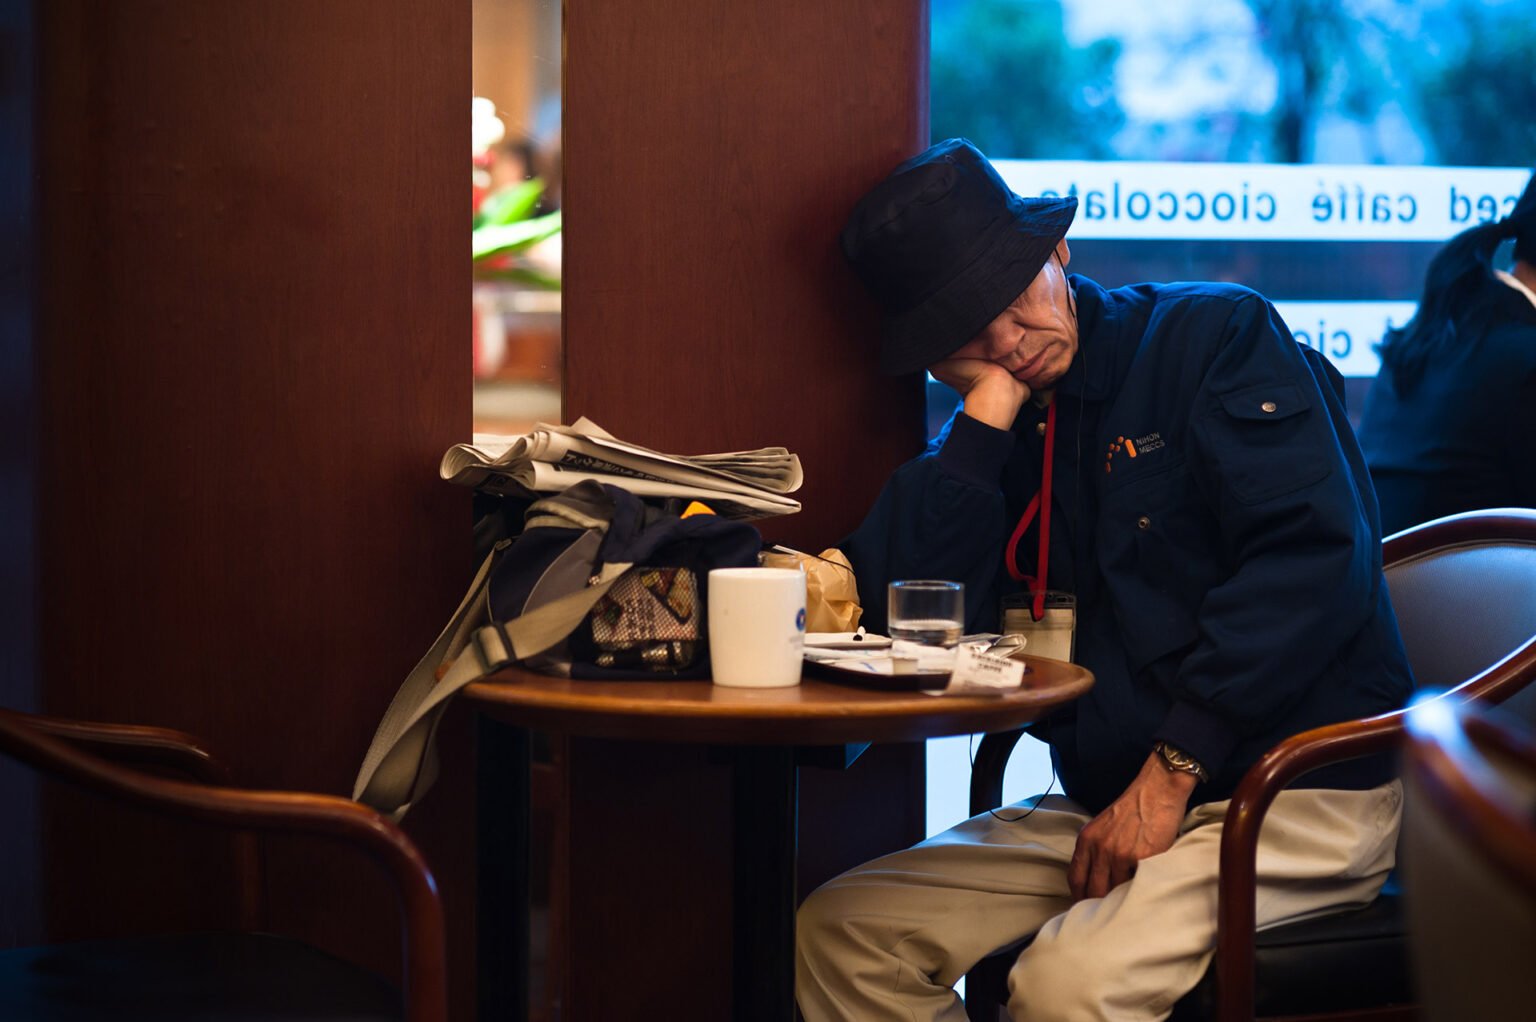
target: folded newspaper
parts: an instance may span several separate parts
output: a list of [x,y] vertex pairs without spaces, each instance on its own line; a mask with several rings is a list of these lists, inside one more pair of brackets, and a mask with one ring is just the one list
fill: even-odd
[[475,434],[471,443],[454,445],[444,455],[439,470],[443,479],[490,493],[519,496],[559,492],[585,479],[616,483],[642,497],[674,497],[704,502],[724,518],[751,519],[799,512],[801,504],[785,495],[799,489],[804,477],[798,457],[781,447],[706,455],[675,455],[661,453],[617,439],[584,417],[571,426],[538,424],[532,433],[516,436]]

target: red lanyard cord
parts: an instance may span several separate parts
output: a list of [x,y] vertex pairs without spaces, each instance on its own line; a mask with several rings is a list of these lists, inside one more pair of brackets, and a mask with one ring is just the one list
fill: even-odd
[[[1011,578],[1015,581],[1028,583],[1033,596],[1032,618],[1036,621],[1043,619],[1048,575],[1049,542],[1056,408],[1054,401],[1048,407],[1046,418],[1045,444],[1041,488],[1031,499],[1016,525],[1005,550],[1005,566]],[[1040,517],[1039,546],[1037,564],[1037,575],[1033,578],[1020,572],[1015,561],[1018,543],[1038,512]]]

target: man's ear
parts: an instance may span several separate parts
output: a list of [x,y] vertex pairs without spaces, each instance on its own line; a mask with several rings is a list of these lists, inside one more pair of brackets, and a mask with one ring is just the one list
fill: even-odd
[[1067,240],[1064,238],[1058,242],[1055,250],[1060,264],[1063,268],[1070,263],[1070,249]]

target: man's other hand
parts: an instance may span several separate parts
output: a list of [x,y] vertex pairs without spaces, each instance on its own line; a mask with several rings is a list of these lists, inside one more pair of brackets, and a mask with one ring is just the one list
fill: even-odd
[[1073,900],[1101,897],[1134,875],[1139,861],[1167,850],[1177,838],[1190,795],[1198,780],[1194,775],[1165,769],[1156,753],[1152,753],[1125,792],[1081,830],[1067,873]]
[[954,389],[963,397],[965,414],[996,428],[1006,430],[1011,428],[1020,408],[1032,393],[1028,385],[1016,379],[1002,366],[994,362],[977,358],[951,358],[931,366],[929,371],[939,380]]

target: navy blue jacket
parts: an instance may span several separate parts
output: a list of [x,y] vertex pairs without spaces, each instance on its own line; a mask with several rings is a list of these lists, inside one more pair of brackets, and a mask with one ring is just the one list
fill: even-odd
[[[1224,284],[1141,285],[1110,291],[1074,275],[1080,344],[1074,363],[1059,384],[1049,587],[1078,594],[1077,660],[1097,676],[1094,689],[1032,729],[1048,742],[1066,793],[1093,812],[1122,794],[1158,740],[1167,740],[1194,755],[1213,775],[1192,797],[1197,802],[1229,797],[1245,770],[1276,741],[1308,728],[1399,708],[1412,683],[1381,572],[1381,531],[1367,470],[1346,419],[1336,373],[1315,353],[1297,344],[1269,302],[1248,289]],[[884,629],[884,586],[897,577],[941,577],[966,582],[968,630],[996,630],[1000,597],[1017,589],[1002,564],[1006,540],[1041,479],[1045,410],[1027,401],[1010,431],[995,429],[958,412],[925,454],[899,468],[858,530],[841,544],[854,565],[869,627]],[[1368,787],[1390,779],[1390,764],[1376,759],[1319,770],[1302,782],[1313,786]],[[1017,548],[1022,572],[1032,574],[1038,541],[1032,528]]]
[[1474,299],[1480,314],[1468,318],[1488,325],[1438,347],[1423,375],[1407,394],[1399,389],[1390,372],[1381,373],[1370,389],[1359,438],[1375,483],[1385,532],[1389,534],[1422,522],[1472,509],[1514,506],[1536,507],[1536,307],[1522,294],[1496,278],[1489,278]]

